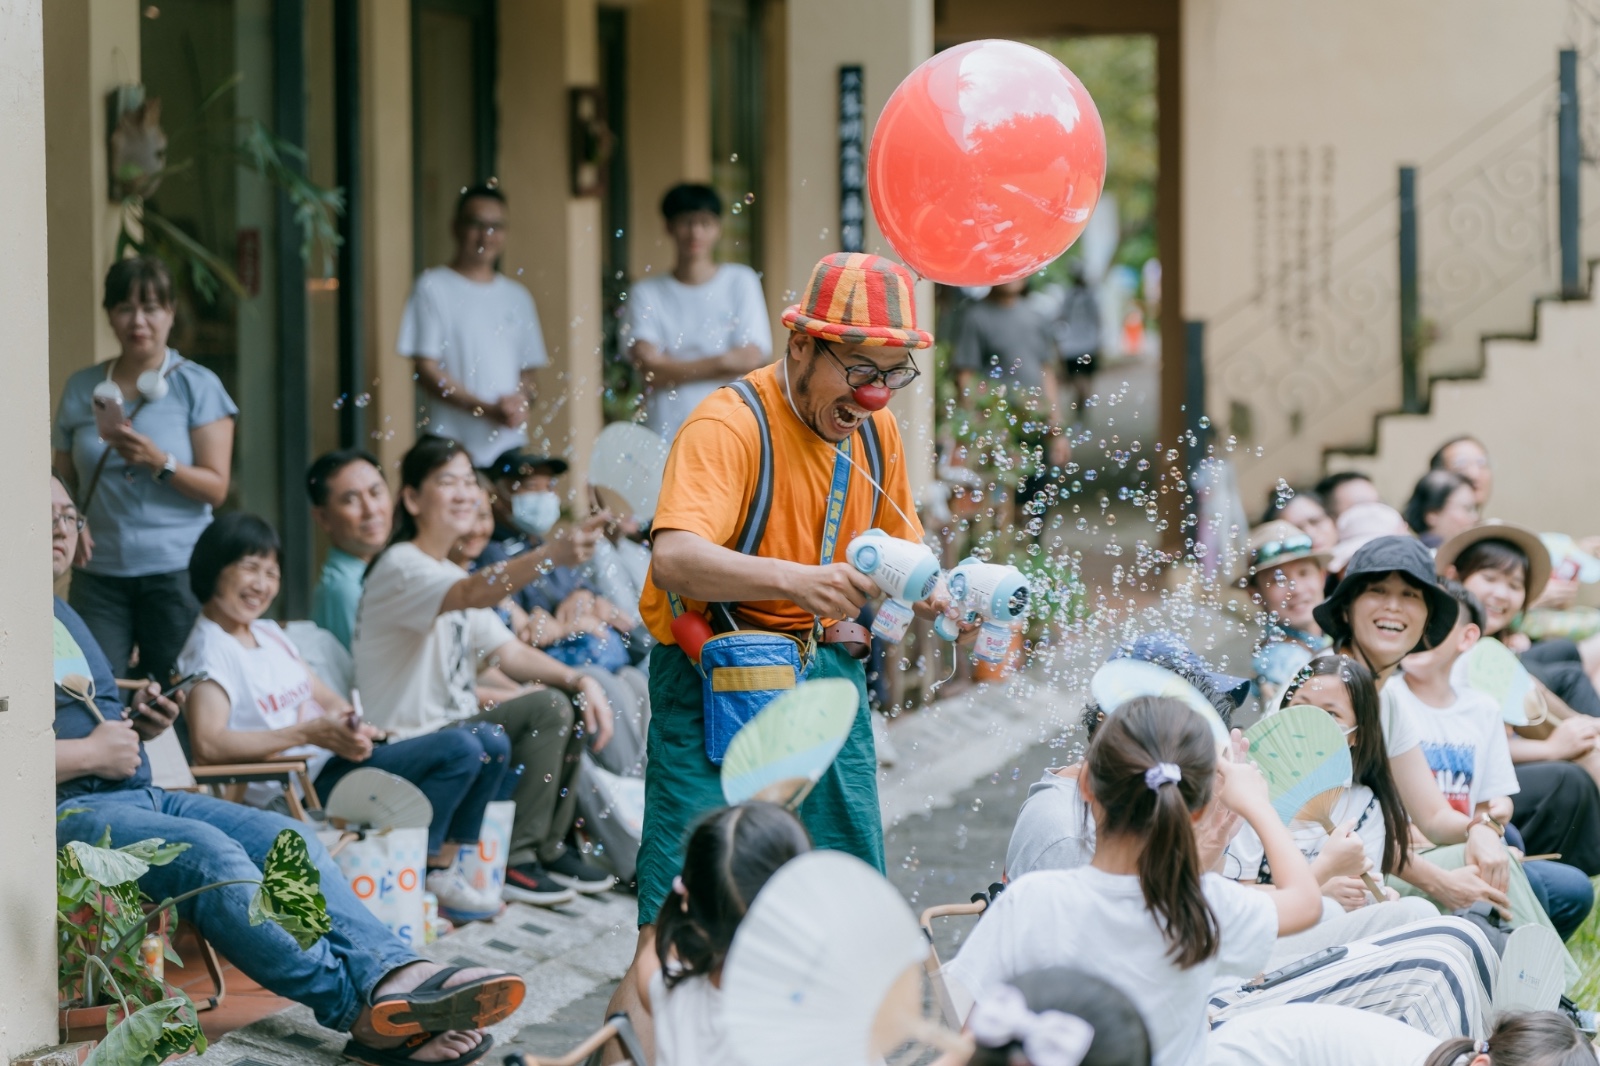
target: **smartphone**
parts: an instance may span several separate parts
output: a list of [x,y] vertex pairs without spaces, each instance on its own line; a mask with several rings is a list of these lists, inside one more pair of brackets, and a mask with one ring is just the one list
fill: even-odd
[[1281,968],[1264,974],[1242,986],[1247,991],[1266,990],[1337,961],[1348,954],[1349,947],[1342,945],[1327,948],[1290,963]]
[[160,693],[160,698],[169,699],[179,690],[209,679],[209,674],[205,671],[196,671],[178,680]]
[[102,382],[92,393],[92,404],[98,435],[103,440],[107,440],[127,422],[121,390],[114,383]]

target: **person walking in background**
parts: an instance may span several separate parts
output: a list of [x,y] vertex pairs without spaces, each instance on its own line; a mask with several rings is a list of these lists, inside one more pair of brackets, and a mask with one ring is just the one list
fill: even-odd
[[508,228],[505,196],[493,184],[474,186],[461,192],[453,225],[457,251],[450,265],[428,269],[418,278],[405,309],[398,342],[398,353],[414,361],[416,380],[427,396],[424,406],[426,432],[454,439],[465,447],[476,465],[485,465],[507,448],[526,445],[529,406],[535,394],[533,371],[549,362],[536,307],[526,287],[496,271]]
[[87,522],[77,548],[69,600],[106,653],[116,677],[126,677],[136,648],[139,674],[165,681],[200,610],[189,589],[187,565],[194,544],[228,494],[237,408],[216,375],[166,346],[175,317],[171,275],[162,261],[149,256],[118,260],[106,274],[103,305],[121,349],[116,359],[82,369],[67,380],[53,426],[53,470],[82,503],[80,513]]
[[321,628],[333,634],[348,651],[351,646],[365,569],[387,542],[391,527],[392,499],[377,459],[363,450],[353,448],[336,450],[319,457],[307,472],[307,488],[315,520],[332,543],[313,593],[312,620]]
[[721,235],[722,200],[709,185],[679,184],[668,191],[660,204],[667,231],[675,246],[675,262],[671,274],[642,280],[631,286],[628,304],[628,353],[645,378],[646,426],[670,440],[691,411],[715,389],[771,360],[772,331],[759,277],[747,265],[717,262],[712,258]]
[[1080,420],[1087,405],[1101,349],[1101,328],[1099,308],[1094,291],[1088,284],[1082,260],[1074,260],[1068,267],[1070,285],[1066,292],[1059,312],[1050,328],[1068,381],[1073,387]]

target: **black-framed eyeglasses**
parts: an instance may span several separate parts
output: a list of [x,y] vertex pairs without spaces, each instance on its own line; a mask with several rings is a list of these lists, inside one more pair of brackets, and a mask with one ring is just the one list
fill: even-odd
[[853,389],[881,382],[889,390],[899,390],[909,385],[921,374],[917,367],[909,365],[898,366],[885,371],[870,363],[845,364],[828,344],[818,339],[814,343],[834,361],[844,375],[847,383]]

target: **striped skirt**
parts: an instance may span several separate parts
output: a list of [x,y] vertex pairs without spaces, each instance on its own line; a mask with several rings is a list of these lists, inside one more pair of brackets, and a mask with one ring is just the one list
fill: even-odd
[[1220,990],[1209,999],[1211,1020],[1214,1028],[1241,1014],[1268,1006],[1311,1003],[1352,1007],[1392,1018],[1441,1040],[1461,1036],[1484,1038],[1492,1022],[1491,996],[1501,960],[1478,928],[1463,919],[1447,916],[1409,924],[1382,935],[1349,943],[1349,953],[1338,961],[1263,991]]

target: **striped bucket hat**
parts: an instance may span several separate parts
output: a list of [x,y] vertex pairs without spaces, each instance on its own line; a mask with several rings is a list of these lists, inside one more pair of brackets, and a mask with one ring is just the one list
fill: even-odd
[[791,330],[803,331],[818,338],[852,344],[920,349],[932,346],[933,336],[917,327],[913,280],[908,270],[892,260],[865,253],[836,253],[821,260],[814,269],[800,303],[788,307],[782,315],[782,323]]

